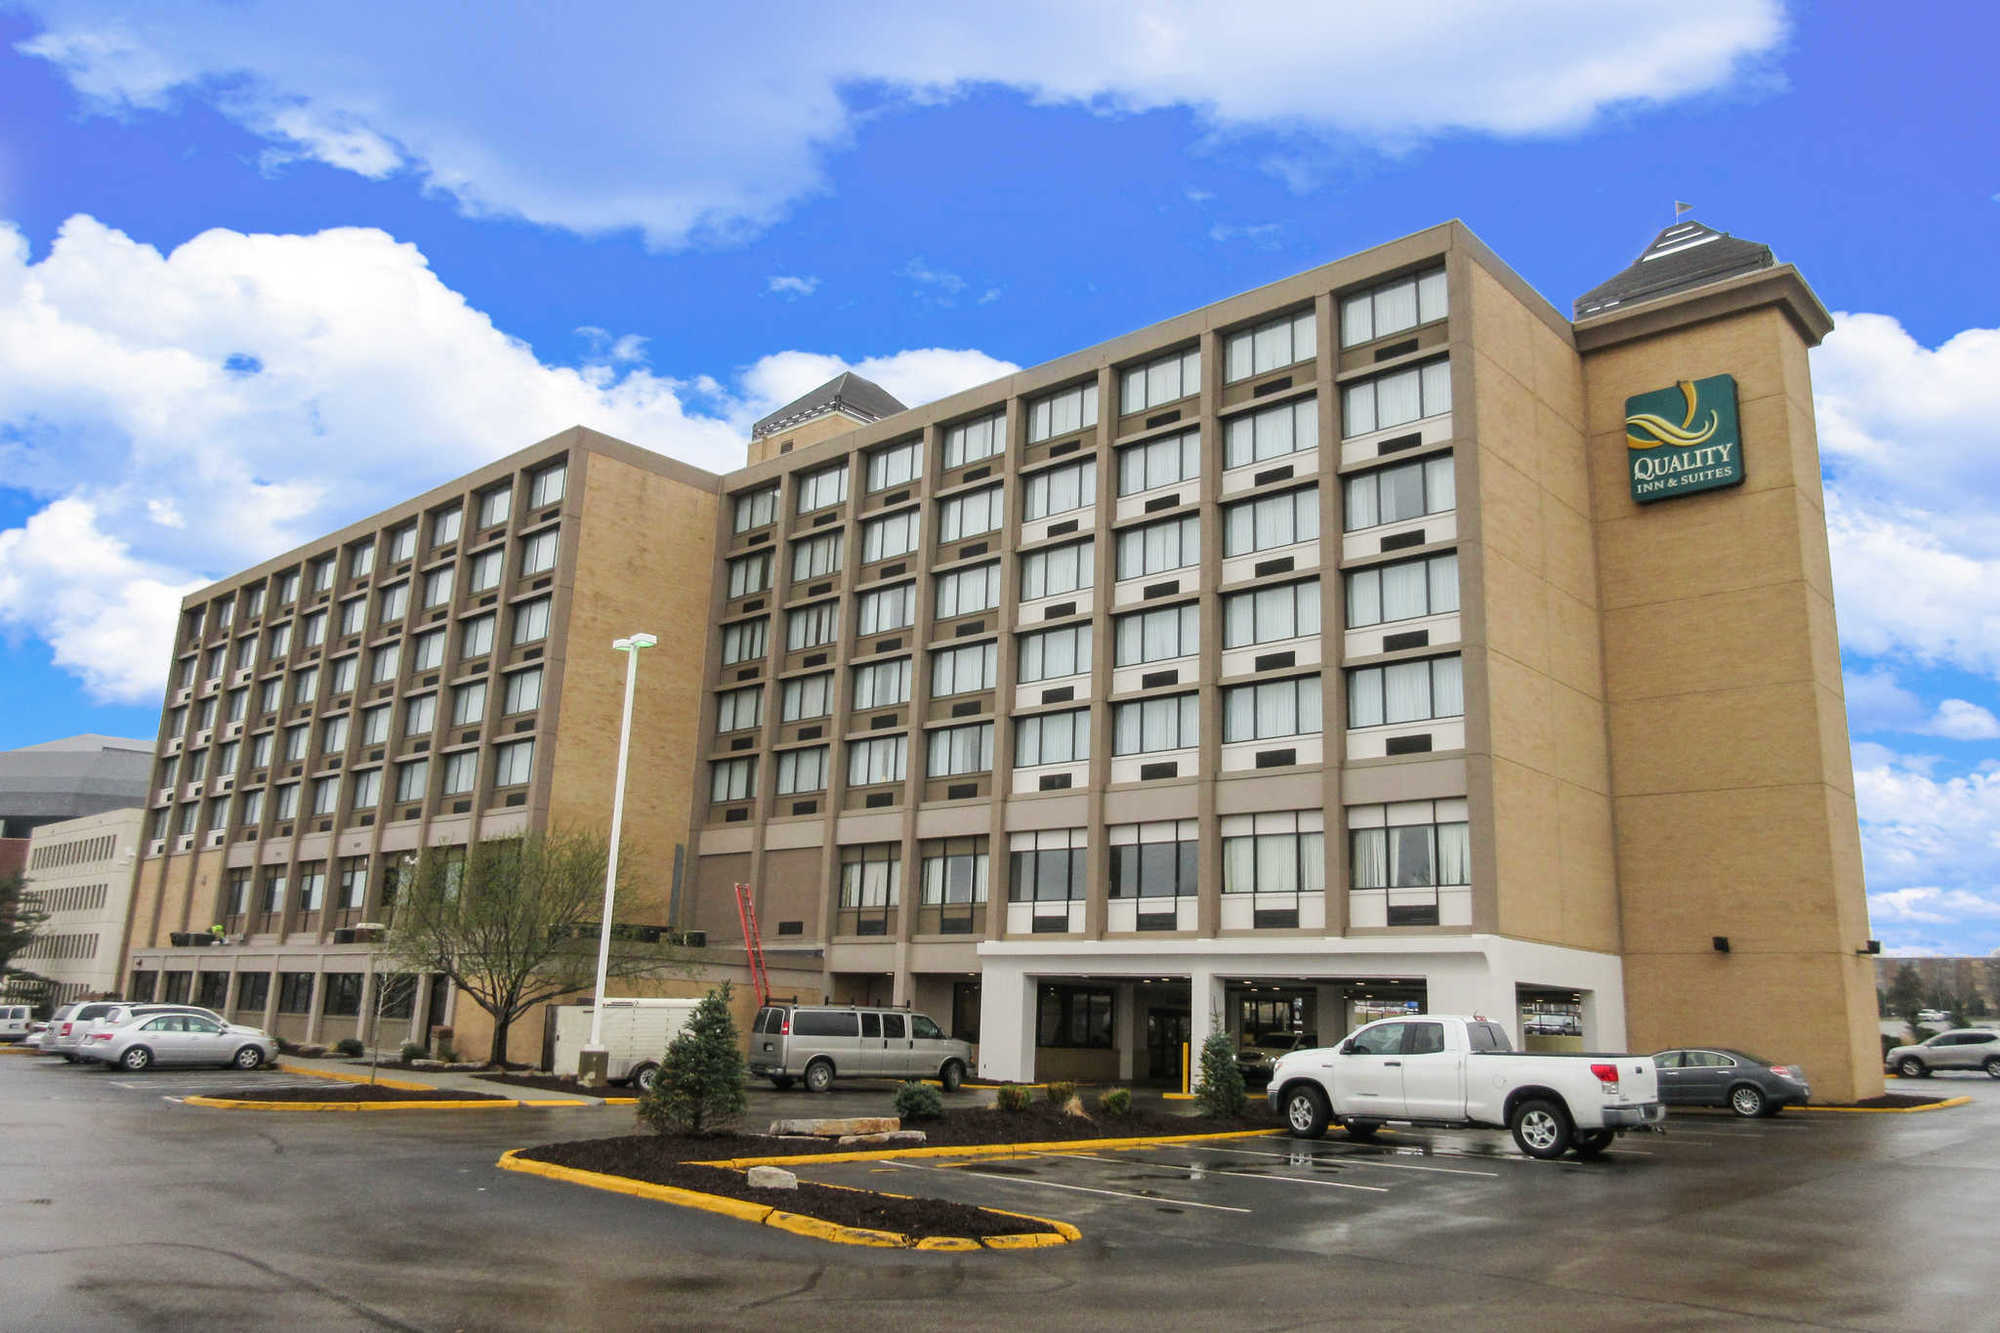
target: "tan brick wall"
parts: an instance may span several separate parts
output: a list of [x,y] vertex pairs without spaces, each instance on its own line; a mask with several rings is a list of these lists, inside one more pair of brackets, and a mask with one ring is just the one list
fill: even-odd
[[858,422],[835,411],[810,420],[793,429],[752,440],[748,448],[747,463],[753,465],[779,456],[781,452],[792,452],[855,429]]
[[[1592,510],[1603,607],[1603,653],[1624,920],[1629,1034],[1634,1050],[1697,1042],[1744,1045],[1764,1056],[1804,1064],[1820,1097],[1842,1100],[1881,1092],[1871,962],[1855,952],[1867,938],[1867,924],[1805,339],[1779,306],[1762,304],[1588,352],[1584,358]],[[1742,486],[1639,506],[1630,499],[1623,417],[1628,396],[1723,372],[1737,378],[1746,480]],[[1714,952],[1713,936],[1728,936],[1731,953]]]

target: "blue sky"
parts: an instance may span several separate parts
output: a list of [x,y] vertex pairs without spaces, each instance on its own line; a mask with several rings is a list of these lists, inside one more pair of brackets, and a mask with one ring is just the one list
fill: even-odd
[[[1686,199],[1705,222],[1774,245],[1842,319],[1814,366],[1875,932],[1900,951],[1987,952],[2000,946],[2000,540],[1990,422],[2000,418],[2000,289],[1993,260],[2000,191],[1988,57],[2000,24],[1989,5],[1943,4],[1921,25],[1893,7],[1728,0],[1683,8],[1562,0],[1509,10],[1468,0],[1341,6],[1239,5],[1224,26],[1197,4],[1017,5],[974,26],[937,7],[883,3],[829,25],[823,7],[771,5],[756,20],[496,4],[476,30],[444,10],[364,2],[325,11],[245,0],[219,7],[0,2],[0,704],[0,748],[85,730],[151,736],[172,610],[181,588],[234,570],[578,420],[711,467],[735,461],[749,420],[847,365],[920,402],[1447,218],[1460,216],[1557,307],[1623,266]],[[190,522],[193,496],[221,490],[232,522]]]

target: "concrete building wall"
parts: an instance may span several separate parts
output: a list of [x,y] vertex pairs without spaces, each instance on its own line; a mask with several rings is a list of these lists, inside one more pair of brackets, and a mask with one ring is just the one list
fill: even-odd
[[83,995],[118,992],[125,924],[131,901],[137,850],[144,812],[136,807],[41,825],[31,838],[27,859],[27,887],[48,914],[35,942],[14,957],[13,963],[51,981],[59,990],[51,999],[60,1003]]

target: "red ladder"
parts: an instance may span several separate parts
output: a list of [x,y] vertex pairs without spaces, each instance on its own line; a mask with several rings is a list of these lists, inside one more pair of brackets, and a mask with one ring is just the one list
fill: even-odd
[[761,1007],[769,1004],[771,994],[755,909],[748,883],[737,883],[734,887],[752,983]]

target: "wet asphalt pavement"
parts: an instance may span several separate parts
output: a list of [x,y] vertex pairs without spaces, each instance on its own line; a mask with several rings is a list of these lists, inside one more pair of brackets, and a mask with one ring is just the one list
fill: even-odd
[[[630,1109],[325,1114],[209,1112],[174,1099],[244,1085],[246,1076],[202,1071],[127,1075],[9,1054],[0,1063],[0,1328],[464,1328],[984,1326],[1313,1328],[1818,1326],[1897,1329],[1992,1328],[2000,1316],[2000,1266],[1992,1262],[1993,1201],[2000,1178],[2000,1085],[1977,1075],[1912,1086],[1973,1097],[1968,1107],[1915,1115],[1800,1113],[1749,1123],[1718,1113],[1676,1113],[1667,1136],[1630,1136],[1599,1163],[1531,1163],[1500,1133],[1403,1131],[1374,1146],[1268,1137],[1210,1145],[812,1167],[811,1178],[991,1205],[1075,1222],[1084,1240],[1059,1250],[954,1256],[836,1247],[718,1217],[500,1171],[492,1163],[505,1147],[631,1131]],[[754,1091],[751,1124],[782,1114],[882,1114],[890,1092],[870,1086],[822,1098]]]

